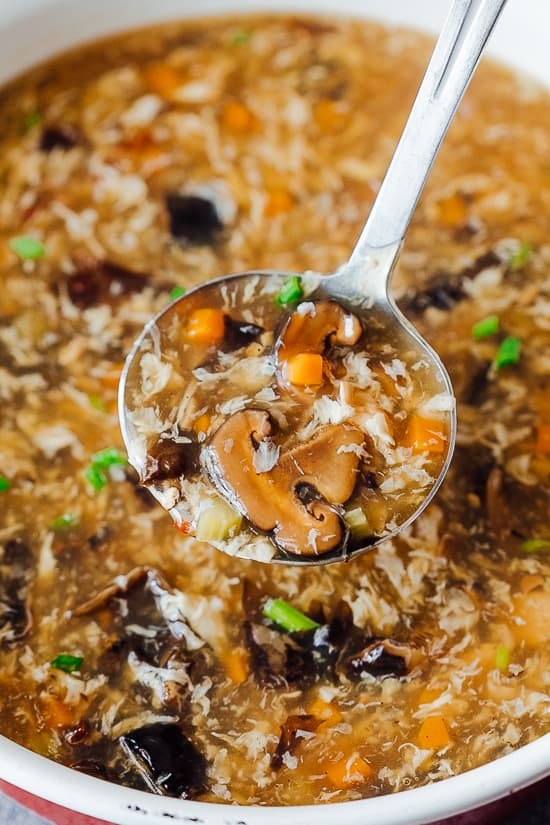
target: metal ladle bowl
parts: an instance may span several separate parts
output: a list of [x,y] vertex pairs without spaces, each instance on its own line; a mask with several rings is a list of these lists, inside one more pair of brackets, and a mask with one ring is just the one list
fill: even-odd
[[[461,99],[476,68],[488,38],[507,0],[454,0],[436,45],[402,135],[363,230],[348,262],[334,274],[321,277],[317,289],[307,298],[335,300],[371,324],[373,320],[395,349],[402,352],[418,352],[418,358],[430,363],[431,382],[443,392],[453,396],[450,378],[440,358],[396,306],[388,291],[389,283],[406,231],[430,170]],[[136,361],[150,338],[159,340],[159,325],[165,326],[173,314],[181,314],[183,304],[201,292],[237,283],[242,287],[252,279],[280,279],[281,283],[295,273],[260,271],[227,276],[200,284],[164,309],[147,324],[130,351],[121,378],[119,390],[119,414],[122,433],[130,461],[136,467],[136,434],[129,411],[132,380],[136,373]],[[307,556],[290,556],[281,550],[270,561],[303,566],[317,566],[357,556],[404,529],[414,521],[433,499],[449,468],[456,438],[456,414],[454,408],[449,413],[449,434],[445,459],[438,476],[412,515],[393,532],[343,555],[339,552]]]

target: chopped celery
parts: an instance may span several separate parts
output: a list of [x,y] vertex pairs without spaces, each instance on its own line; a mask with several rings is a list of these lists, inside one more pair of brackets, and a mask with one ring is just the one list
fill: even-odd
[[242,522],[242,516],[221,498],[211,499],[206,502],[199,515],[196,531],[196,538],[200,541],[220,541],[231,537],[237,533],[241,526]]
[[360,506],[349,511],[344,514],[344,520],[350,530],[352,535],[356,538],[363,538],[373,534],[365,513]]
[[45,256],[45,248],[38,240],[31,236],[18,236],[13,238],[9,242],[9,248],[23,260],[35,260]]
[[285,630],[292,633],[316,629],[320,625],[281,599],[274,599],[270,598],[265,603],[262,611],[265,616]]
[[175,286],[171,291],[169,295],[169,301],[172,302],[183,295],[184,295],[186,291],[185,287],[179,286]]
[[499,330],[499,318],[495,315],[490,315],[473,325],[472,330],[472,337],[477,340],[493,335]]
[[72,673],[80,668],[83,662],[83,657],[79,656],[74,656],[67,654],[61,654],[51,661],[50,666],[55,669],[63,671],[67,673]]
[[523,268],[528,261],[532,251],[532,244],[527,241],[522,241],[517,249],[510,257],[508,262],[511,269],[515,271]]
[[507,669],[510,662],[511,653],[509,649],[503,645],[499,645],[496,652],[495,663],[496,668],[504,672]]
[[302,288],[301,279],[299,276],[291,276],[283,285],[276,298],[276,303],[282,307],[296,302],[302,298],[304,293]]
[[70,513],[65,513],[53,520],[50,526],[54,530],[61,530],[70,528],[76,526],[78,523],[78,519],[74,514]]
[[519,338],[511,336],[504,339],[501,343],[494,362],[495,369],[500,369],[505,366],[517,364],[519,361],[521,353],[521,342]]
[[550,540],[542,539],[533,539],[524,541],[521,545],[521,550],[528,553],[546,552],[550,552]]
[[1,475],[0,476],[0,492],[4,492],[10,489],[12,485],[10,481],[5,476]]

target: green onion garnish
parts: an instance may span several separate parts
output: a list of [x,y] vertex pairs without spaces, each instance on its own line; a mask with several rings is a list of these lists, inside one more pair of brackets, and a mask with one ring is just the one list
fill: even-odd
[[531,539],[523,542],[520,546],[522,551],[529,553],[545,552],[550,551],[550,540],[542,539]]
[[91,393],[88,397],[90,405],[95,409],[103,413],[108,412],[103,401],[100,396]]
[[127,464],[127,459],[117,448],[106,448],[92,455],[91,461],[92,465],[99,469],[104,469],[116,465],[123,465]]
[[276,302],[279,306],[283,306],[294,303],[302,298],[304,293],[302,288],[301,279],[299,276],[293,276],[284,283],[282,288],[276,298]]
[[100,469],[94,464],[90,464],[84,471],[84,476],[95,492],[98,492],[106,486],[108,482],[108,479],[104,471]]
[[169,295],[169,301],[171,302],[184,295],[186,291],[185,287],[179,286],[175,286],[171,291]]
[[74,656],[67,654],[61,654],[51,661],[50,666],[55,669],[63,671],[67,673],[73,673],[79,669],[83,662],[83,657],[79,656]]
[[499,318],[495,315],[490,315],[476,323],[472,328],[472,337],[477,340],[490,336],[498,332],[499,328]]
[[511,336],[504,339],[501,343],[494,362],[495,369],[499,369],[505,366],[516,364],[519,362],[521,351],[521,342],[519,338]]
[[268,599],[264,605],[262,611],[265,616],[285,630],[292,633],[314,629],[320,625],[281,599]]
[[517,250],[511,255],[508,263],[510,268],[514,271],[516,271],[524,267],[530,257],[533,248],[531,243],[527,241],[522,241]]
[[232,45],[244,45],[248,43],[251,37],[251,33],[247,31],[241,31],[236,33],[232,36],[230,41]]
[[33,237],[29,236],[18,236],[13,238],[9,242],[9,247],[23,260],[35,260],[44,256],[45,252],[44,246],[37,240]]
[[495,663],[496,668],[504,672],[507,669],[510,662],[511,653],[509,649],[503,645],[499,645],[496,652]]
[[92,455],[90,463],[84,472],[84,476],[96,493],[105,487],[109,480],[106,470],[114,466],[122,466],[128,463],[126,458],[117,448],[106,448]]
[[10,489],[12,485],[10,481],[4,476],[0,474],[0,492],[4,492]]
[[50,526],[52,530],[61,530],[70,528],[74,526],[78,523],[78,519],[74,514],[70,513],[65,513],[53,520]]
[[25,115],[23,122],[23,131],[27,132],[39,124],[42,120],[42,114],[37,110],[33,110]]

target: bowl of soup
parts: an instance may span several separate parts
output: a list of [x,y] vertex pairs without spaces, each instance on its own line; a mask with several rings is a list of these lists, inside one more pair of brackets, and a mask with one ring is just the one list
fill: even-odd
[[[474,808],[539,780],[549,773],[550,571],[550,293],[548,240],[550,115],[544,7],[510,1],[492,41],[492,59],[483,62],[460,108],[415,214],[392,285],[396,301],[445,361],[456,392],[459,427],[452,469],[431,506],[396,539],[383,542],[358,559],[313,569],[267,564],[216,550],[209,542],[232,538],[233,516],[219,505],[174,525],[139,481],[123,449],[116,409],[117,386],[126,355],[144,323],[195,284],[222,274],[250,269],[330,273],[347,259],[392,154],[444,16],[441,4],[286,2],[206,2],[199,9],[172,3],[10,2],[0,12],[1,145],[0,166],[0,743],[0,778],[67,808],[112,822],[291,823],[376,821],[382,825],[421,825]],[[384,529],[389,497],[397,508],[403,491],[382,462],[372,464],[356,455],[363,484],[345,527],[359,541]],[[155,461],[175,474],[189,498],[182,452],[207,449],[216,433],[216,418],[187,395],[184,421],[176,417]],[[397,358],[382,358],[367,346],[346,376],[346,394],[367,393],[406,405],[407,378]],[[428,462],[438,455],[437,408],[393,430],[382,412],[367,437]],[[246,370],[231,361],[234,395],[275,419],[290,413],[264,378],[262,340],[246,341]],[[146,368],[148,403],[139,420],[154,433],[158,374]],[[192,378],[204,394],[220,364],[206,351]],[[308,297],[306,282],[286,285],[283,304],[292,316]],[[346,402],[322,412],[346,429]],[[253,295],[236,323],[253,323]]]

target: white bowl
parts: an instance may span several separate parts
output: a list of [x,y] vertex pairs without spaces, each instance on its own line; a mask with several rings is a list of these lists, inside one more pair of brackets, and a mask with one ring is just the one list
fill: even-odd
[[[550,733],[511,754],[464,774],[420,788],[366,800],[328,805],[278,808],[230,806],[165,798],[119,786],[76,772],[35,754],[0,736],[0,779],[64,807],[122,825],[165,825],[170,822],[206,825],[290,825],[365,825],[424,825],[488,803],[550,775]],[[257,0],[202,0],[199,4],[184,0],[0,0],[0,83],[64,48],[110,33],[171,18],[243,11],[301,11],[351,14],[437,32],[449,4],[440,0]],[[490,54],[550,85],[550,60],[548,54],[548,32],[550,28],[550,5],[542,0],[509,0],[489,47]]]

